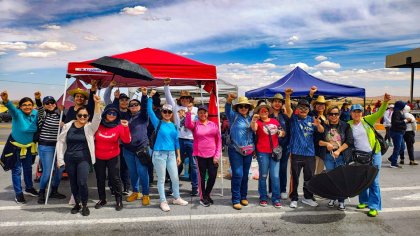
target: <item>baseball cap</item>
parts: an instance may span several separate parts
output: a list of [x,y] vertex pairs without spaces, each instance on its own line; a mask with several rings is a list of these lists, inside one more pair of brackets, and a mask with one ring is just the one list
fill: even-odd
[[126,95],[128,94],[122,93],[121,93],[119,97],[119,99],[128,99],[130,98]]
[[364,110],[362,106],[363,105],[357,104],[355,104],[351,106],[351,111],[359,110],[362,111]]
[[43,98],[43,103],[45,103],[49,101],[51,101],[55,103],[56,102],[54,98],[54,97],[51,96],[47,96]]
[[299,100],[297,105],[299,106],[303,106],[310,107],[310,106],[309,102],[305,99],[301,99]]
[[173,111],[173,109],[171,105],[169,104],[165,104],[162,106],[162,110],[166,110]]

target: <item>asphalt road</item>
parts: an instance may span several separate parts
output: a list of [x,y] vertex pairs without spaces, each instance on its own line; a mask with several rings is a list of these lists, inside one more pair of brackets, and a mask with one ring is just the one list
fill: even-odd
[[[25,196],[28,202],[24,205],[18,205],[13,201],[14,197],[10,172],[0,171],[0,235],[159,235],[340,235],[417,235],[420,230],[420,185],[419,180],[420,166],[412,166],[406,165],[401,169],[390,169],[386,160],[392,150],[383,157],[383,165],[381,171],[382,204],[383,209],[377,218],[368,218],[365,210],[358,210],[354,207],[359,203],[356,197],[347,202],[347,211],[343,212],[328,208],[326,199],[318,199],[320,206],[315,208],[304,206],[300,201],[297,209],[288,208],[289,200],[282,201],[283,208],[276,209],[270,205],[266,207],[259,207],[258,202],[257,181],[249,179],[249,195],[250,205],[239,211],[232,209],[230,199],[230,180],[223,179],[224,194],[220,197],[222,182],[219,177],[212,195],[216,203],[208,208],[199,205],[199,197],[190,197],[188,193],[191,185],[186,181],[181,181],[181,193],[183,198],[189,201],[189,206],[171,206],[171,212],[165,213],[159,209],[157,189],[155,183],[151,188],[151,206],[142,207],[140,201],[125,203],[124,209],[120,212],[115,211],[113,198],[107,192],[109,203],[104,208],[97,210],[93,207],[98,198],[94,173],[89,176],[89,190],[91,215],[85,218],[79,214],[74,215],[70,214],[71,207],[68,203],[69,198],[62,200],[51,200],[47,206],[37,204],[35,197]],[[69,197],[70,193],[68,181],[61,181],[60,190]],[[416,142],[416,158],[420,161],[420,142]],[[419,133],[415,140],[420,141]],[[37,189],[39,184],[34,184]],[[0,141],[4,140],[2,135]]]

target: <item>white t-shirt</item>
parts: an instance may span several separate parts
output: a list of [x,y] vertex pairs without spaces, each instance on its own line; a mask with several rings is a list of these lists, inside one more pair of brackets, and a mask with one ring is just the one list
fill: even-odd
[[370,152],[372,151],[372,149],[369,142],[367,133],[365,128],[362,123],[363,122],[359,122],[359,124],[353,124],[352,129],[354,140],[354,144],[356,149],[361,151]]

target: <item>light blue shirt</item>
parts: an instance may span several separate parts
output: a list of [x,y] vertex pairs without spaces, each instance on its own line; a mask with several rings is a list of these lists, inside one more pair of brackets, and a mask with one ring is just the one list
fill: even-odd
[[16,108],[10,100],[5,105],[8,109],[12,116],[12,136],[14,140],[21,144],[28,144],[33,142],[33,135],[37,130],[38,114],[38,110],[33,110],[28,116],[21,110]]

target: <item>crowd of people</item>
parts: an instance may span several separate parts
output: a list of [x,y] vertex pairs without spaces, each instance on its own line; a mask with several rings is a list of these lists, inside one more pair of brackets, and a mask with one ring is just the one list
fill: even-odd
[[[284,92],[285,97],[279,93],[269,99],[259,101],[256,107],[245,97],[238,97],[233,93],[228,95],[225,111],[227,121],[221,125],[225,134],[223,144],[219,125],[209,120],[208,108],[204,106],[194,107],[193,98],[188,91],[182,91],[178,100],[173,99],[170,89],[171,79],[164,79],[166,104],[161,105],[159,94],[154,90],[140,87],[141,99],[132,99],[117,90],[112,101],[111,92],[116,83],[112,81],[104,95],[106,107],[101,111],[101,99],[96,94],[97,82],[93,80],[90,92],[80,89],[68,91],[74,98],[74,104],[61,119],[56,100],[48,95],[41,100],[40,92],[35,93],[35,104],[30,97],[21,98],[17,108],[12,104],[6,91],[1,93],[1,100],[13,116],[12,131],[3,150],[3,156],[8,157],[6,165],[11,169],[16,203],[26,203],[23,192],[38,197],[38,203],[43,204],[46,200],[46,191],[50,173],[54,174],[49,198],[63,199],[67,197],[58,192],[62,171],[67,171],[75,204],[71,211],[72,215],[80,212],[84,217],[90,214],[88,203],[89,197],[87,180],[91,167],[95,170],[99,200],[95,205],[95,210],[107,205],[106,180],[115,198],[115,210],[123,210],[123,196],[127,196],[126,201],[131,202],[141,199],[142,206],[150,205],[150,185],[156,172],[160,207],[164,211],[170,211],[165,184],[169,179],[169,194],[173,196],[172,204],[185,206],[189,203],[181,198],[179,188],[179,176],[186,161],[191,181],[191,196],[199,196],[201,206],[208,207],[214,204],[211,193],[215,183],[223,145],[226,145],[232,172],[231,189],[233,209],[239,210],[248,205],[248,175],[253,157],[257,159],[260,176],[258,182],[259,205],[265,207],[270,203],[276,208],[280,208],[285,199],[290,199],[290,208],[298,208],[299,177],[303,169],[303,196],[302,203],[314,207],[319,206],[313,193],[304,186],[315,175],[349,163],[354,150],[366,152],[373,156],[372,164],[380,170],[382,159],[381,150],[374,132],[374,124],[383,117],[387,133],[385,138],[389,143],[392,138],[394,149],[389,159],[391,168],[400,168],[396,160],[401,156],[400,164],[404,163],[403,153],[406,145],[411,165],[416,165],[413,147],[416,128],[415,118],[410,114],[410,109],[402,100],[390,105],[391,96],[386,93],[373,114],[366,115],[364,106],[347,101],[340,107],[331,104],[321,95],[315,96],[317,89],[314,85],[308,93],[308,97],[301,99],[292,107],[291,97],[294,91],[288,87]],[[372,183],[359,197],[359,209],[369,208],[368,216],[375,217],[381,209],[381,197],[378,174]],[[32,179],[32,165],[38,152],[44,170],[39,185],[39,193],[34,187]],[[345,199],[330,199],[327,206],[346,211]],[[289,162],[291,171],[289,191],[287,189],[287,166]],[[22,169],[26,190],[22,190],[21,177]],[[55,152],[58,159],[53,164]]]

